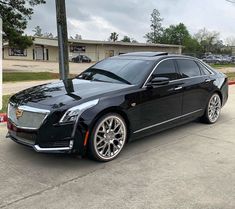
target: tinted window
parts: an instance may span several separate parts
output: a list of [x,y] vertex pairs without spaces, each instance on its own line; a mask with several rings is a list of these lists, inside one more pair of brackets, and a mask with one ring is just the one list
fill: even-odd
[[177,60],[177,61],[179,69],[180,72],[183,78],[198,76],[201,74],[200,71],[199,67],[198,66],[195,61],[186,59],[181,59]]
[[210,75],[211,74],[207,68],[199,62],[197,62],[201,70],[202,74],[206,75]]
[[166,77],[170,79],[170,80],[174,80],[178,78],[175,67],[173,60],[166,60],[162,62],[161,62],[156,69],[153,74],[154,76],[161,77]]
[[110,82],[121,83],[138,84],[145,79],[149,72],[151,71],[153,64],[154,61],[148,60],[140,60],[118,59],[106,59],[96,64],[82,73],[79,77],[80,78],[90,80],[99,81]]

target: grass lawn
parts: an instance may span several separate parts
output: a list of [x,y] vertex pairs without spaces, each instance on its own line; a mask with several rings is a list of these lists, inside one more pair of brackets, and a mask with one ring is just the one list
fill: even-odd
[[58,79],[59,78],[59,74],[58,73],[42,72],[3,72],[3,82],[10,82],[27,81],[41,80],[45,80]]
[[229,73],[224,73],[228,76],[229,80],[235,80],[235,72],[231,72]]
[[11,96],[12,95],[3,95],[2,100],[2,110],[1,108],[0,113],[6,113],[7,111],[7,105],[8,101]]
[[[59,73],[41,72],[3,72],[3,82],[12,82],[29,81],[44,80],[59,79]],[[76,76],[77,75],[71,74],[68,76],[71,78]]]
[[235,67],[235,64],[231,64],[233,63],[229,64],[210,64],[211,67],[216,68],[220,68],[231,67]]

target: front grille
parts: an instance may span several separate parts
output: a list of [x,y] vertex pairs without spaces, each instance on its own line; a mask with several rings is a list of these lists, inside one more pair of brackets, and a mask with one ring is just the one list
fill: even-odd
[[[49,113],[49,111],[36,108],[34,108],[27,106],[21,106],[17,107],[14,105],[10,103],[8,106],[8,117],[16,126],[20,128],[37,129],[39,128]],[[17,115],[17,110],[23,111],[22,114],[18,115],[18,118]]]
[[12,136],[13,140],[16,140],[17,142],[29,145],[34,145],[36,140],[36,134],[32,133],[30,133],[16,132],[9,130],[9,134],[11,138]]

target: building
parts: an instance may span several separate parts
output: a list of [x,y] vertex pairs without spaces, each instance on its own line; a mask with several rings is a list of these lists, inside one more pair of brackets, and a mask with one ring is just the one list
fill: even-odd
[[[118,55],[129,52],[144,51],[156,51],[167,52],[177,54],[181,54],[182,50],[182,46],[178,45],[159,44],[141,43],[115,42],[106,41],[84,40],[79,40],[69,39],[69,56],[71,57],[75,56],[79,54],[83,55],[87,55],[93,61],[98,61],[108,57]],[[3,47],[3,59],[33,60],[52,61],[58,61],[58,39],[52,39],[40,37],[34,37],[33,45],[28,48],[23,50],[14,48],[10,48],[6,43]]]

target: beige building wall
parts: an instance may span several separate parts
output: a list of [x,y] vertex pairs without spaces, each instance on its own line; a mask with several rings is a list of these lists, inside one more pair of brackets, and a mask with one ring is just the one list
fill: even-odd
[[[145,51],[156,51],[167,52],[177,54],[181,54],[182,47],[181,49],[180,45],[179,47],[159,46],[149,46],[141,45],[143,46],[129,45],[123,45],[119,44],[115,45],[109,44],[93,44],[77,43],[76,46],[85,46],[85,52],[75,53],[71,52],[69,46],[69,56],[84,55],[88,56],[93,61],[98,61],[104,59],[108,57],[115,56],[121,54],[130,52]],[[44,45],[35,44],[27,49],[26,50],[26,56],[9,56],[9,47],[7,46],[4,47],[4,59],[30,60],[43,60],[43,56],[44,57],[44,61],[49,61],[58,62],[58,46]],[[40,52],[40,56],[37,55],[38,49]]]
[[48,61],[50,61],[57,62],[58,60],[58,47],[50,46],[45,46],[46,49],[48,49]]

